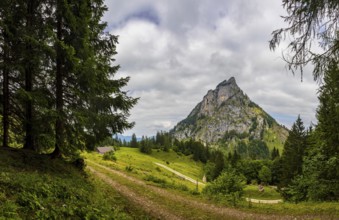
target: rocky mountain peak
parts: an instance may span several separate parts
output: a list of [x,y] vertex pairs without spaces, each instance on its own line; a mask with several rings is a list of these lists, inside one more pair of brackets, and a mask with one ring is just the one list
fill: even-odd
[[178,123],[171,131],[175,138],[179,139],[179,140],[192,138],[207,143],[217,143],[224,142],[229,136],[230,132],[234,137],[241,137],[247,140],[259,139],[260,140],[269,139],[270,144],[279,143],[281,146],[287,136],[287,130],[283,128],[270,116],[261,108],[253,102],[250,99],[238,86],[234,77],[232,77],[228,80],[225,80],[218,84],[214,90],[209,90],[201,102],[196,105],[187,118]]
[[201,114],[205,115],[209,115],[209,116],[213,115],[218,108],[223,105],[229,100],[238,96],[242,96],[237,98],[240,98],[244,96],[244,95],[241,89],[237,85],[234,77],[232,77],[228,80],[226,80],[222,82],[217,86],[215,90],[209,90],[207,94],[204,97],[200,107],[200,116]]
[[218,84],[217,89],[218,87],[231,86],[237,86],[236,81],[234,77],[232,77],[228,80],[225,80]]

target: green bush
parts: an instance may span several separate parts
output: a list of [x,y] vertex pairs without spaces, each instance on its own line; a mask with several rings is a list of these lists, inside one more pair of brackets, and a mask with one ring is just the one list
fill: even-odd
[[261,169],[258,174],[259,178],[260,179],[262,183],[269,184],[271,182],[272,178],[272,173],[270,169],[266,166],[264,165]]
[[186,185],[182,184],[177,184],[179,185],[175,185],[175,188],[180,190],[183,191],[189,191],[189,189]]
[[167,181],[165,179],[159,178],[155,176],[151,175],[147,175],[144,179],[146,181],[148,181],[156,183],[163,185],[166,185],[167,183]]
[[113,161],[115,162],[117,159],[115,155],[114,151],[111,151],[104,153],[103,158],[104,160],[108,160]]
[[219,177],[209,184],[203,189],[203,194],[207,195],[208,196],[223,200],[224,198],[235,206],[241,197],[243,193],[243,188],[244,190],[246,180],[244,176],[243,175],[239,175],[233,170],[229,171],[224,171]]
[[0,215],[0,219],[20,219],[18,212],[19,206],[13,201],[9,200],[0,205],[0,213],[3,213],[1,214]]
[[72,163],[74,166],[80,170],[84,170],[86,166],[85,160],[83,158],[79,157],[80,158],[75,159]]

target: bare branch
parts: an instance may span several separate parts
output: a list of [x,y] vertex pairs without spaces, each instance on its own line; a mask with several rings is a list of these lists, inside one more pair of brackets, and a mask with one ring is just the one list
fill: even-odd
[[[333,57],[337,54],[339,49],[338,40],[339,33],[338,29],[339,9],[339,0],[311,0],[307,1],[301,0],[283,0],[283,6],[289,15],[282,17],[289,27],[276,30],[272,32],[272,38],[269,42],[269,48],[275,51],[283,39],[284,41],[288,35],[293,38],[287,48],[289,56],[283,56],[283,57],[292,73],[296,71],[300,71],[302,77],[303,69],[307,64],[311,63],[315,66],[313,73],[315,80],[318,80],[324,73],[325,68]],[[325,52],[318,53],[314,52],[314,41],[318,42],[318,44]]]

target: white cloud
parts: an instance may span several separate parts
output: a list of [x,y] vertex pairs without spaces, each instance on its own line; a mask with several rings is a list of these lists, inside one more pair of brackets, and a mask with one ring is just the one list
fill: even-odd
[[136,122],[136,127],[125,134],[152,135],[158,130],[167,130],[186,117],[199,101],[200,102],[209,89],[214,89],[219,82],[234,76],[238,84],[250,98],[275,117],[279,122],[289,126],[293,123],[293,119],[300,113],[306,124],[315,120],[315,110],[318,103],[316,96],[317,85],[313,82],[310,69],[306,69],[304,83],[300,83],[300,76],[294,76],[285,69],[285,64],[281,58],[281,51],[271,52],[268,47],[268,42],[274,29],[285,26],[280,16],[284,13],[279,1],[263,0],[212,0],[208,1],[200,0],[161,0],[157,1],[145,0],[132,1],[120,0],[105,1],[109,8],[104,18],[108,22],[111,33],[119,35],[117,62],[122,66],[117,76],[131,76],[131,81],[126,88],[133,97],[142,97],[136,107],[132,110],[130,119]]

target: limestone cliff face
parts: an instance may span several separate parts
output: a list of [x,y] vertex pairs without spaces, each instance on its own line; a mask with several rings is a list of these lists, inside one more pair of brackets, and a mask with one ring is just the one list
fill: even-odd
[[251,101],[247,95],[240,89],[236,83],[235,78],[231,76],[231,78],[220,83],[215,90],[210,90],[191,112],[188,117],[177,124],[171,131],[174,137],[180,140],[192,138],[207,143],[216,143],[221,142],[227,138],[230,134],[242,138],[266,140],[265,139],[281,144],[285,141],[287,134],[287,129],[282,127],[270,116],[257,105]]

